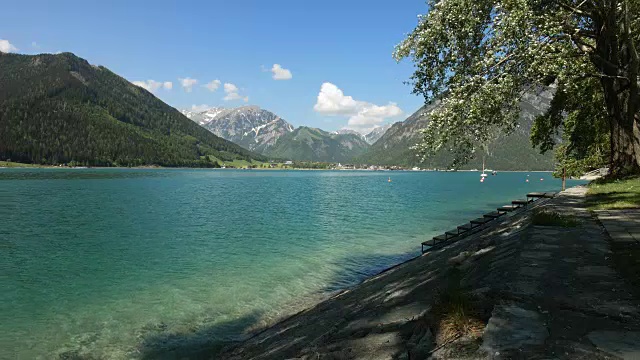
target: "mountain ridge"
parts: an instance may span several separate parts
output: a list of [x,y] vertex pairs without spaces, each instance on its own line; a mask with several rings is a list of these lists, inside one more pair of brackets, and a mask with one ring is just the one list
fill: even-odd
[[330,133],[320,129],[306,126],[300,126],[290,133],[284,135],[278,139],[274,147],[269,150],[266,155],[276,158],[292,160],[326,162],[349,162],[355,157],[365,152],[369,145],[362,137],[351,133],[342,134]]
[[[192,110],[180,110],[184,115],[215,134],[253,151],[257,151],[264,155],[288,160],[332,162],[336,159],[340,162],[348,161],[361,154],[368,148],[367,136],[350,129],[342,129],[330,132],[317,128],[306,126],[295,128],[279,116],[267,110],[254,105],[232,108],[225,108],[215,107],[197,112]],[[296,134],[288,137],[284,136],[297,130]],[[297,149],[302,152],[297,152],[289,149]],[[285,142],[294,142],[289,145]],[[301,138],[305,139],[302,143]]]
[[[485,154],[486,166],[499,170],[552,170],[554,166],[554,160],[552,152],[542,155],[532,147],[529,139],[531,127],[535,117],[547,110],[553,95],[553,89],[546,88],[524,95],[520,104],[521,111],[519,123],[515,130],[509,135],[501,134],[488,145],[489,153]],[[419,131],[427,126],[429,120],[427,115],[439,104],[431,103],[423,106],[403,121],[394,123],[370,148],[368,152],[354,159],[359,163],[374,163],[378,165],[418,166],[426,168],[448,168],[452,159],[450,155],[441,151],[425,161],[421,162],[416,152],[411,147],[421,141],[421,135]],[[478,155],[460,169],[482,168],[482,156]]]
[[129,166],[150,165],[173,166],[218,166],[218,160],[250,159],[264,159],[261,155],[253,153],[233,143],[212,134],[182,115],[179,111],[161,101],[147,90],[135,85],[103,66],[92,65],[86,60],[68,53],[28,55],[0,53],[0,154],[0,158],[29,163],[57,164],[71,162],[97,166]]
[[368,133],[369,134],[364,135],[365,140],[370,144],[373,144],[384,135],[393,124],[387,124],[385,125],[376,127]]
[[216,107],[195,113],[187,110],[182,110],[183,114],[218,136],[233,142],[252,151],[263,153],[269,148],[273,146],[278,138],[286,133],[293,131],[293,126],[279,116],[269,111],[254,105],[250,105],[233,108],[226,108]]

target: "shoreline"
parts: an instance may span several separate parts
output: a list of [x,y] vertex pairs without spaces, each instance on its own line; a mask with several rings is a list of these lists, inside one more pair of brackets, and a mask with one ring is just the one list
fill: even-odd
[[[262,335],[281,326],[287,328],[286,323],[294,320],[309,312],[321,307],[330,302],[337,300],[346,295],[356,291],[368,283],[378,280],[387,275],[406,267],[416,267],[415,264],[421,260],[430,256],[434,257],[441,255],[439,253],[453,249],[460,248],[462,244],[467,247],[473,245],[473,242],[490,235],[490,234],[503,232],[513,225],[522,221],[522,218],[528,216],[536,208],[544,205],[554,199],[542,199],[528,208],[516,212],[503,219],[498,222],[457,241],[452,242],[449,244],[432,252],[428,252],[417,255],[396,264],[386,267],[350,286],[327,293],[317,293],[317,301],[298,311],[284,316],[270,324],[249,330],[242,340],[225,344],[219,355],[228,356],[232,352],[241,347],[246,343],[258,338]],[[580,187],[584,185],[577,185],[571,188]],[[524,171],[509,171],[512,172],[526,172]]]
[[[394,170],[344,169],[328,169],[306,168],[215,168],[189,167],[166,167],[153,165],[129,167],[122,166],[106,167],[81,167],[83,166],[76,167],[48,165],[17,163],[12,162],[6,167],[7,162],[0,162],[0,169],[56,169],[79,170],[86,170],[97,169],[102,170],[107,169],[120,170],[127,169],[144,170],[148,169],[155,170],[210,170],[220,170],[273,171],[288,171],[292,170],[301,171],[350,171],[373,172],[433,172],[448,173],[459,172],[468,173],[481,172],[481,170],[458,170],[454,171],[436,170],[429,169],[419,170],[406,169]],[[544,173],[553,173],[553,170],[494,170],[498,173],[525,173],[529,172]]]
[[[299,318],[304,318],[307,313],[328,307],[332,307],[332,302],[343,300],[347,295],[351,296],[366,286],[378,281],[384,282],[383,278],[392,275],[396,272],[407,271],[410,277],[424,260],[430,258],[441,258],[443,253],[463,247],[467,248],[473,245],[474,241],[494,233],[499,233],[519,222],[537,206],[543,205],[553,199],[547,199],[523,211],[519,211],[491,226],[469,236],[433,251],[424,253],[383,269],[372,275],[366,277],[354,285],[341,289],[327,295],[319,301],[297,312],[287,315],[273,323],[249,332],[244,339],[237,342],[230,342],[226,344],[218,355],[223,359],[243,359],[238,356],[238,350],[243,353],[241,349],[254,340],[258,343],[262,342],[261,336],[266,335],[270,332],[281,333],[280,328],[289,329],[288,322],[295,322]],[[273,338],[272,334],[266,338]],[[325,317],[321,313],[320,318]],[[265,357],[270,359],[273,357]]]
[[[610,240],[585,206],[585,185],[579,185],[567,189],[557,197],[539,202],[475,234],[390,267],[314,305],[265,328],[239,343],[230,344],[212,357],[221,359],[342,358],[411,359],[433,358],[437,359],[460,358],[488,359],[497,358],[547,358],[559,353],[572,356],[600,358],[603,352],[618,355],[615,344],[602,348],[596,339],[600,332],[615,329],[622,335],[630,331],[640,331],[640,312],[632,297],[625,295],[626,284],[616,274],[616,269],[607,256]],[[535,222],[532,210],[538,208],[571,217],[581,225],[573,227],[560,226]],[[451,330],[452,324],[447,316],[460,316],[465,325],[457,330]],[[472,299],[470,303],[457,303],[458,290]],[[463,314],[449,315],[448,311],[456,311],[458,305],[464,307]]]
[[[408,256],[400,258],[393,262],[379,263],[379,266],[366,266],[361,263],[361,267],[352,268],[365,270],[359,273],[365,276],[354,278],[348,283],[341,283],[345,286],[322,289],[311,293],[307,296],[303,296],[299,302],[295,302],[296,307],[280,306],[275,306],[276,312],[282,316],[274,317],[264,317],[261,321],[256,323],[253,329],[246,328],[247,331],[237,332],[246,336],[254,336],[263,332],[289,318],[306,312],[324,302],[344,296],[358,287],[362,286],[368,282],[387,273],[392,272],[397,268],[411,264],[416,261],[421,257],[418,250],[419,243],[414,239],[413,241],[415,252],[407,252]],[[171,331],[166,332],[158,331],[154,328],[148,331],[145,327],[145,339],[158,340],[158,342],[145,342],[140,346],[149,346],[149,348],[160,347],[160,340],[173,336],[186,339],[193,339],[192,332],[182,334]],[[243,337],[228,339],[228,341],[233,342],[246,339]],[[406,176],[419,179],[420,175],[407,175]],[[50,175],[56,178],[55,171],[49,171]],[[446,176],[445,174],[444,178],[456,178],[456,175]],[[520,176],[510,175],[515,178],[520,178]],[[69,175],[76,172],[68,171]],[[373,174],[373,178],[379,178],[379,177]],[[140,171],[141,176],[146,172]],[[101,171],[97,170],[94,172],[97,174]],[[237,172],[235,174],[241,175],[241,173]],[[191,174],[196,174],[199,172],[194,172]],[[458,218],[463,218],[459,214]],[[158,323],[158,327],[163,323]],[[464,174],[459,176],[466,177]],[[334,173],[338,176],[341,174]],[[19,170],[16,174],[20,174]],[[115,170],[114,174],[118,174]],[[508,178],[507,174],[504,178]],[[286,309],[291,310],[285,312]],[[347,174],[342,175],[351,176]],[[351,174],[355,176],[358,174]]]

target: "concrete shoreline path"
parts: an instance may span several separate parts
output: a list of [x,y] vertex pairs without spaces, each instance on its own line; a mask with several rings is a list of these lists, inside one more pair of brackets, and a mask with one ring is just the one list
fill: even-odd
[[596,210],[595,212],[610,236],[613,242],[627,244],[640,244],[640,209],[626,209],[622,210]]
[[[626,281],[616,270],[610,245],[612,241],[640,241],[640,211],[622,213],[630,220],[622,225],[613,213],[597,213],[609,234],[585,205],[586,187],[570,188],[553,199],[531,208],[542,208],[575,218],[579,223],[577,227],[537,226],[531,224],[531,211],[523,212],[492,228],[426,254],[369,279],[361,284],[277,324],[236,346],[227,349],[216,357],[223,359],[549,359],[640,359],[640,303]],[[451,285],[455,273],[457,285],[474,299],[473,321],[482,325],[478,334],[445,338],[438,324],[443,309],[442,296]]]

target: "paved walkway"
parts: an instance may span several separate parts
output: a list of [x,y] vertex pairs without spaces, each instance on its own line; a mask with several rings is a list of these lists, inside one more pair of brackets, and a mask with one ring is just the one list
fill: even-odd
[[602,210],[594,211],[601,222],[614,242],[625,244],[636,243],[640,243],[640,209],[629,209],[625,210]]
[[[616,272],[610,245],[604,231],[587,210],[585,204],[585,188],[571,188],[543,208],[563,214],[573,216],[579,221],[579,226],[572,228],[549,226],[530,226],[520,235],[501,243],[502,251],[512,247],[514,254],[506,260],[487,259],[478,263],[479,269],[486,267],[487,260],[495,270],[490,267],[484,273],[502,276],[502,283],[489,282],[501,300],[494,308],[484,333],[481,349],[485,350],[487,358],[500,359],[548,358],[553,359],[640,359],[640,304],[622,277]],[[477,282],[487,282],[479,274]],[[624,235],[621,228],[620,236]]]

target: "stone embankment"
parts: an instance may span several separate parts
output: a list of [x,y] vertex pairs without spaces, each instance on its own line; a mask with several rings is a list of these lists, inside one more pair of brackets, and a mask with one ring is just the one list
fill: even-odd
[[576,219],[579,226],[569,227],[532,225],[531,211],[522,212],[485,231],[429,253],[368,279],[359,285],[279,323],[217,356],[224,359],[451,359],[640,359],[640,304],[625,281],[616,270],[610,246],[611,239],[602,226],[584,205],[585,187],[571,188],[554,199],[534,205]]

